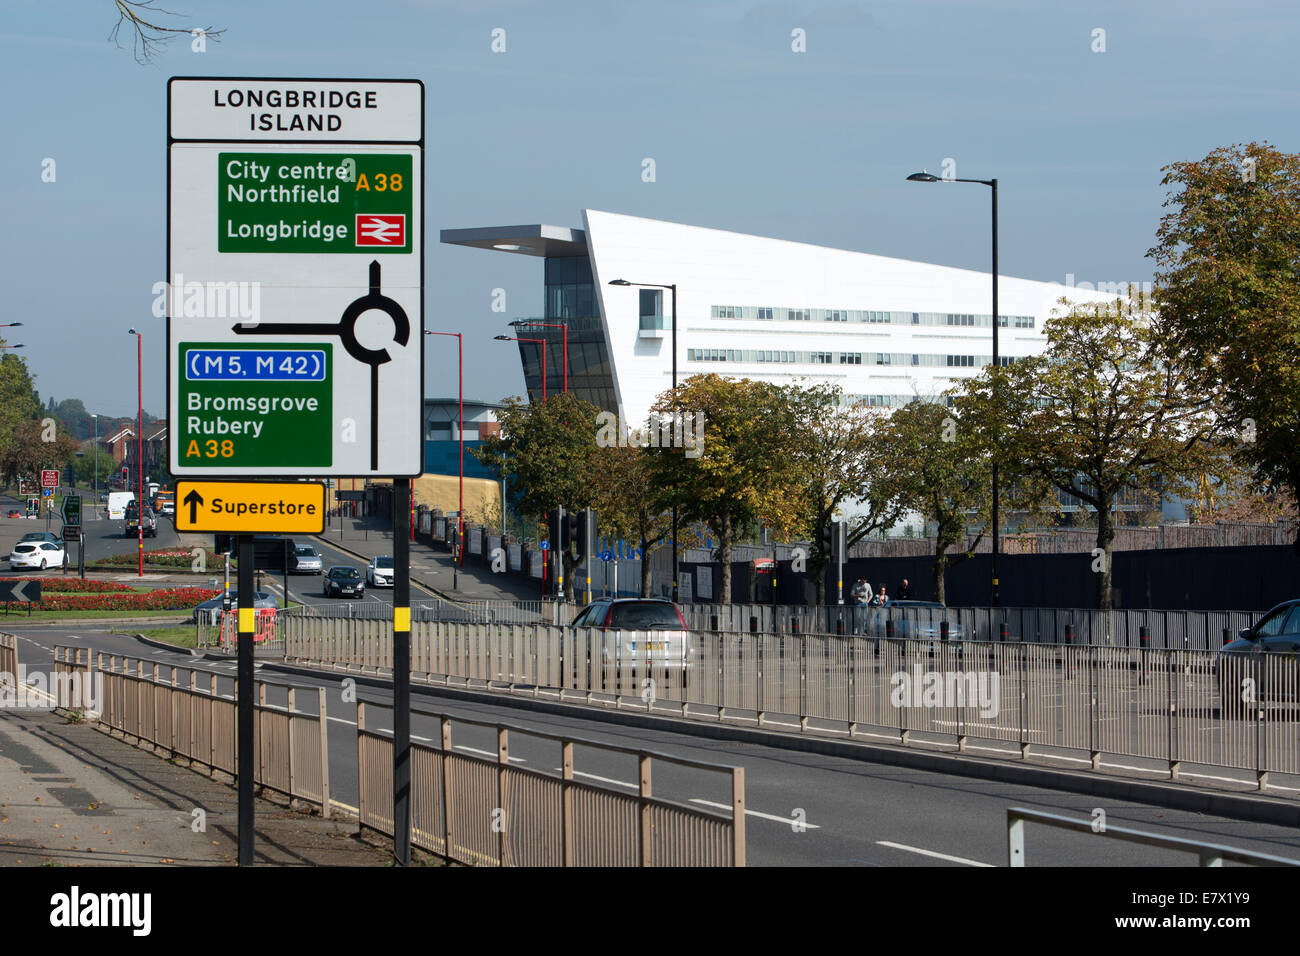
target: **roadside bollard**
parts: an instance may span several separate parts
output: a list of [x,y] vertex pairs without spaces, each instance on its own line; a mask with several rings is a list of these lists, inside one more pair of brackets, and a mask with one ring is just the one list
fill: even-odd
[[755,616],[751,616],[749,620],[749,629],[751,633],[757,633],[759,628],[758,627],[758,618]]
[[1065,626],[1065,644],[1072,644],[1075,635],[1073,625],[1067,623]]
[[1004,642],[1008,641],[1009,637],[1008,624],[1004,621],[999,624],[999,641]]
[[891,618],[886,621],[885,632],[886,639],[894,640],[895,634],[895,621]]
[[791,619],[790,629],[792,634],[800,634],[800,624],[798,616],[793,616]]
[[949,623],[946,619],[940,622],[940,636],[942,642],[949,642]]
[[1230,634],[1230,629],[1227,627],[1223,627],[1223,642],[1225,645],[1231,642],[1232,638]]
[[1150,638],[1149,627],[1146,625],[1141,625],[1139,629],[1139,634],[1140,646],[1145,649],[1149,646]]
[[718,616],[714,613],[710,618],[710,629],[715,632],[718,631]]
[[843,617],[837,618],[836,631],[836,635],[842,635],[845,633]]

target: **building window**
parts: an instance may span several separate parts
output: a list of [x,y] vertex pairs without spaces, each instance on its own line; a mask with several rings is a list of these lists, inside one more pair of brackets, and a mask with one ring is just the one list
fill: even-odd
[[811,362],[814,364],[832,364],[832,357],[831,353],[825,352],[815,352],[811,354]]
[[839,364],[850,364],[861,365],[861,353],[839,353]]
[[757,319],[773,319],[773,309],[770,307],[759,307],[757,311]]
[[974,367],[974,356],[968,355],[947,355],[947,366],[952,367]]

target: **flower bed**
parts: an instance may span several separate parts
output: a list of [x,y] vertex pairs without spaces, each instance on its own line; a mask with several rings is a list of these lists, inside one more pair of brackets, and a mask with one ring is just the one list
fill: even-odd
[[56,592],[65,592],[105,594],[135,593],[130,586],[117,582],[101,581],[90,579],[85,580],[74,577],[7,577],[0,580],[9,582],[30,581],[39,581],[43,593]]
[[[196,559],[191,549],[170,548],[147,551],[144,552],[144,560],[147,565],[190,568]],[[97,563],[103,564],[133,566],[140,560],[137,552],[130,552],[112,555]],[[206,565],[213,567],[223,564],[223,556],[210,549],[206,549]]]
[[220,594],[219,590],[207,588],[182,587],[124,594],[55,594],[47,597],[43,594],[38,606],[39,610],[114,610],[133,611],[156,610],[189,610],[202,602]]

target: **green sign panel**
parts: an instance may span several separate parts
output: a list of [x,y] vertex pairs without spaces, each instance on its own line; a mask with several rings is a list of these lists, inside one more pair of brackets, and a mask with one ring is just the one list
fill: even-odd
[[238,153],[220,152],[218,179],[218,252],[223,253],[410,253],[412,249],[413,157],[409,154]]
[[65,524],[70,525],[81,525],[81,497],[77,495],[66,495],[63,500],[62,505],[62,516]]
[[296,468],[318,466],[327,469],[333,465],[332,346],[328,343],[212,343],[180,342],[179,346],[180,372],[179,379],[178,464],[185,467],[231,467]]

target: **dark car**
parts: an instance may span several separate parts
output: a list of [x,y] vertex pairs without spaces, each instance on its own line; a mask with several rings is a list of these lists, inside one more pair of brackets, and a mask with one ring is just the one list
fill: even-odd
[[348,566],[335,566],[328,569],[323,578],[323,596],[329,597],[337,595],[344,596],[362,597],[364,593],[365,583],[360,572],[355,568]]
[[1242,716],[1255,711],[1254,704],[1295,700],[1294,670],[1300,647],[1300,599],[1292,599],[1273,608],[1252,626],[1240,630],[1237,638],[1222,646],[1215,661],[1214,670],[1219,691],[1222,713],[1226,716]]
[[[140,537],[139,520],[140,512],[135,502],[133,501],[127,504],[124,515],[125,523],[124,537]],[[143,510],[143,537],[157,537],[156,517],[151,507],[146,505]]]

